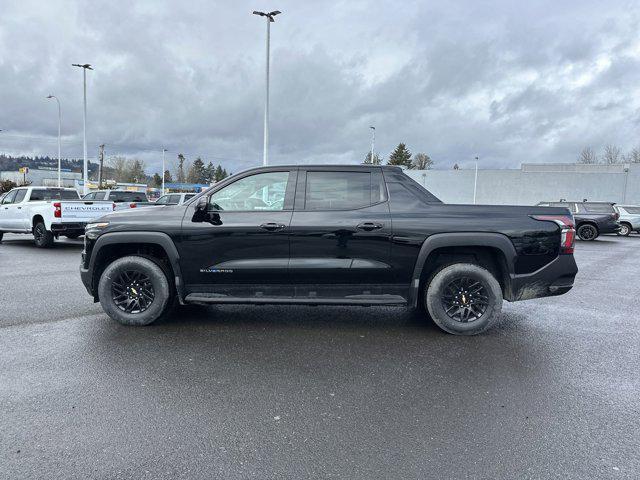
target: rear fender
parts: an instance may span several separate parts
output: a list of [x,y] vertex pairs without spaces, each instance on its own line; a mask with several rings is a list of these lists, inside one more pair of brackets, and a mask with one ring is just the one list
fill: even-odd
[[[511,280],[515,275],[515,270],[514,266],[517,255],[515,248],[509,238],[502,234],[494,233],[443,233],[429,236],[424,242],[418,255],[413,274],[409,297],[409,306],[416,308],[418,303],[420,285],[420,281],[424,267],[429,256],[435,249],[446,247],[491,247],[500,250],[503,254],[506,261],[509,277]],[[506,285],[507,291],[511,288],[510,284]]]

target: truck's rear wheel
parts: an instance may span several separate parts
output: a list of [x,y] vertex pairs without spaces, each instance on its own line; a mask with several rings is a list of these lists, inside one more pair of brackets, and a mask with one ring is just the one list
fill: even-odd
[[426,287],[424,298],[425,306],[434,322],[443,330],[449,333],[459,335],[473,335],[481,333],[494,325],[501,311],[503,299],[502,293],[499,283],[489,271],[477,265],[468,263],[456,263],[444,267],[435,273]]
[[168,311],[172,303],[172,290],[167,277],[162,268],[155,262],[148,258],[140,256],[128,256],[116,260],[106,267],[102,274],[99,282],[98,291],[100,302],[105,312],[112,318],[124,325],[133,325],[138,326],[147,325],[155,321]]
[[43,222],[39,222],[34,226],[33,233],[36,246],[40,248],[48,248],[52,246],[54,242],[54,238],[53,233],[47,230],[45,225]]

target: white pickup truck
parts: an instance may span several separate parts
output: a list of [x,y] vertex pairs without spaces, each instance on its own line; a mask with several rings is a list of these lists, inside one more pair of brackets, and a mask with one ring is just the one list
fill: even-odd
[[84,234],[85,226],[93,220],[113,212],[115,205],[112,201],[91,201],[81,200],[77,191],[69,188],[35,187],[19,187],[8,192],[2,199],[0,206],[0,242],[5,232],[33,234],[36,246],[43,248],[52,246],[55,237],[62,235],[72,239]]

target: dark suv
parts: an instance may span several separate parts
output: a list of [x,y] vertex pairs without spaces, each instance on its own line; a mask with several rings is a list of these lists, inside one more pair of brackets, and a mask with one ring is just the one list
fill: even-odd
[[114,213],[87,226],[80,276],[88,291],[111,317],[126,325],[146,325],[163,316],[173,304],[238,304],[377,305],[418,307],[447,332],[465,335],[477,334],[489,328],[499,316],[503,300],[514,301],[561,294],[571,290],[577,270],[573,255],[575,233],[572,215],[566,208],[510,206],[446,205],[396,167],[364,166],[276,166],[249,170],[226,179],[181,205]]
[[542,202],[537,205],[541,206],[564,207],[570,209],[574,216],[578,238],[584,241],[590,241],[595,240],[600,234],[611,234],[620,232],[619,214],[614,207],[615,203],[605,202],[572,202],[562,201],[560,202]]

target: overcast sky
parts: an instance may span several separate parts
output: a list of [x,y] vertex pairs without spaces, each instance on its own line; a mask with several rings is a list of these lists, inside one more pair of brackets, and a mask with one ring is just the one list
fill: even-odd
[[271,163],[359,163],[370,147],[370,124],[377,127],[376,150],[385,157],[401,141],[413,152],[427,152],[440,168],[469,164],[477,154],[486,167],[518,167],[523,162],[572,162],[586,144],[599,151],[608,142],[627,150],[640,144],[640,4],[636,1],[492,1],[468,0],[459,2],[346,0],[342,1],[261,0],[151,1],[0,0],[0,153],[56,154],[57,122],[55,102],[44,98],[51,93],[60,97],[63,113],[63,156],[82,157],[82,73],[70,63],[91,63],[96,70],[88,73],[88,141],[90,157],[95,157],[99,143],[107,143],[107,154],[137,155],[146,160],[149,174],[159,169],[160,150],[165,145],[172,160],[181,151],[191,159],[199,156],[234,171],[261,163],[265,52],[265,20],[250,14],[253,9],[282,10],[271,30]]

